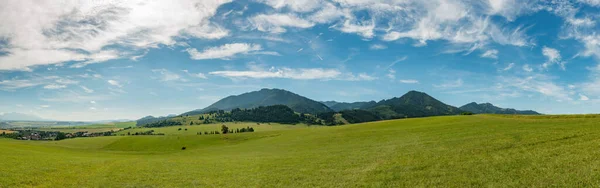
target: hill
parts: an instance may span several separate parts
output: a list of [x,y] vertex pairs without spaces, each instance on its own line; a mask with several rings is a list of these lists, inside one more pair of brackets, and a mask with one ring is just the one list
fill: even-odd
[[453,106],[448,105],[436,99],[425,93],[416,91],[410,91],[398,98],[397,97],[390,99],[368,104],[362,107],[362,109],[370,111],[374,113],[383,119],[391,119],[415,117],[440,116],[441,115],[455,115],[459,114],[463,111]]
[[482,103],[480,104],[473,102],[471,103],[470,103],[460,107],[461,110],[468,111],[477,114],[510,114],[531,115],[541,115],[541,114],[535,111],[529,110],[518,110],[510,108],[502,108],[492,105],[494,104],[488,103]]
[[215,103],[203,109],[184,113],[183,115],[193,115],[205,113],[210,111],[221,110],[229,111],[236,108],[244,109],[255,108],[261,106],[285,105],[292,109],[294,112],[314,114],[333,111],[328,107],[321,103],[282,89],[260,89],[262,90],[227,97],[218,101]]
[[[600,127],[596,126],[600,116],[553,116],[475,115],[471,116],[447,116],[383,121],[343,126],[312,126],[245,123],[225,123],[233,129],[251,126],[257,131],[250,133],[211,135],[197,135],[197,132],[220,130],[221,123],[216,124],[154,128],[136,128],[125,131],[137,132],[152,130],[165,136],[112,136],[89,138],[80,138],[48,142],[25,141],[0,138],[1,187],[104,187],[323,187],[574,187],[597,187],[600,183],[600,162],[595,160],[600,153],[597,149]],[[31,168],[52,170],[46,174]]]

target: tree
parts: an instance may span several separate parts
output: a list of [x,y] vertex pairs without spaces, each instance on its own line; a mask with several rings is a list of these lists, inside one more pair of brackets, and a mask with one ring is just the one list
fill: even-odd
[[130,131],[129,133],[128,131],[127,135],[131,135]]
[[181,131],[182,129],[183,128],[178,128],[178,131]]
[[186,131],[189,129],[185,128],[185,132]]
[[62,132],[58,132],[56,137],[55,140],[61,140],[66,139],[66,134]]
[[225,125],[224,124],[221,126],[221,130],[223,134],[227,134],[229,132],[229,128]]
[[190,121],[190,125],[193,125],[194,124],[193,121]]

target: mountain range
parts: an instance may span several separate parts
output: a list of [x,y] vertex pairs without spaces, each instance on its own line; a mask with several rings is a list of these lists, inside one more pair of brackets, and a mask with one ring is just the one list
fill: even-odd
[[461,110],[468,111],[477,114],[511,114],[532,115],[539,115],[541,114],[537,112],[532,110],[518,110],[510,108],[502,108],[492,105],[494,104],[488,103],[483,103],[477,104],[479,103],[472,102],[460,107]]
[[[316,115],[322,119],[331,118],[328,116],[335,116],[335,114],[339,114],[346,119],[352,119],[347,122],[359,122],[389,119],[436,116],[447,115],[456,115],[468,112],[479,114],[515,114],[536,115],[540,113],[529,110],[522,111],[508,108],[501,108],[488,103],[476,104],[478,103],[469,103],[459,108],[446,104],[423,92],[415,91],[410,91],[400,97],[396,97],[379,101],[357,102],[352,103],[331,101],[319,102],[282,89],[262,89],[260,90],[226,97],[205,108],[189,111],[180,115],[194,115],[206,113],[213,111],[229,111],[235,109],[247,109],[256,108],[262,106],[285,105],[295,112],[299,113]],[[154,122],[167,119],[174,116],[156,117],[148,116],[138,120],[138,124],[143,123]]]

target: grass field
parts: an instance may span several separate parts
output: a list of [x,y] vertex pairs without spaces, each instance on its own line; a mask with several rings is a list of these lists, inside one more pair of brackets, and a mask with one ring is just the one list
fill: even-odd
[[127,127],[135,127],[137,123],[133,122],[114,122],[116,123],[96,124],[89,125],[73,126],[56,126],[37,128],[34,130],[45,131],[58,131],[67,133],[82,132],[87,132],[91,133],[98,132],[107,132],[113,130],[113,131],[117,131]]
[[[257,132],[222,135],[194,135],[200,130],[218,128],[221,124],[189,126],[187,132],[177,131],[178,127],[156,128],[152,130],[165,133],[165,136],[119,136],[69,139],[55,142],[26,141],[0,139],[0,187],[226,187],[463,187],[600,187],[600,116],[513,116],[475,115],[405,119],[330,127],[278,125],[253,125]],[[237,125],[227,124],[231,128]]]

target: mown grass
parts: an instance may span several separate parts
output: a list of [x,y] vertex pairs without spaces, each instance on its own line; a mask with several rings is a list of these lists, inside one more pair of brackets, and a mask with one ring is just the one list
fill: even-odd
[[274,125],[270,128],[256,128],[258,132],[224,135],[196,135],[193,129],[216,128],[221,124],[189,126],[188,133],[181,133],[174,127],[164,128],[165,136],[119,136],[92,138],[80,138],[54,142],[41,142],[0,139],[0,187],[240,187],[468,187],[600,187],[600,149],[600,131],[599,118],[578,117],[550,118],[477,115],[405,119],[330,127]]

